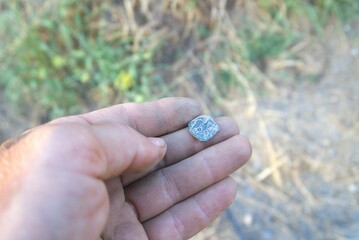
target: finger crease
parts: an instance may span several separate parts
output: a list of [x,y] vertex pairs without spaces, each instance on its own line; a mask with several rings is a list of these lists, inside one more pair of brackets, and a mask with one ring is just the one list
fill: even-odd
[[126,105],[123,105],[124,114],[126,115],[127,121],[131,127],[137,131],[139,131],[139,128],[138,128],[136,120],[132,117],[127,108]]
[[212,184],[218,181],[220,179],[217,179],[216,175],[210,166],[209,162],[208,162],[204,156],[201,156],[201,161],[205,162],[204,163],[204,167],[207,171],[209,175],[210,179],[211,177],[210,181]]
[[212,223],[212,219],[208,213],[208,212],[199,201],[195,195],[193,198],[192,198],[194,202],[202,214],[202,216],[203,216],[205,220],[204,222],[210,223],[211,221]]
[[167,169],[162,169],[160,172],[163,183],[167,197],[169,198],[171,202],[171,206],[175,203],[180,199],[181,199],[181,194],[175,180],[172,179],[169,174],[166,170]]
[[165,127],[165,132],[167,133],[171,131],[169,117],[167,112],[163,106],[162,105],[160,101],[158,102],[158,106],[160,110],[160,112],[163,114],[159,114],[162,116],[163,123]]
[[79,115],[77,116],[78,118],[79,119],[83,121],[87,124],[91,126],[94,124],[88,119],[84,116],[83,115]]
[[177,216],[176,218],[176,214],[170,209],[168,211],[169,215],[170,214],[174,227],[178,233],[180,237],[181,236],[185,236],[185,230],[186,230],[185,226],[182,222]]

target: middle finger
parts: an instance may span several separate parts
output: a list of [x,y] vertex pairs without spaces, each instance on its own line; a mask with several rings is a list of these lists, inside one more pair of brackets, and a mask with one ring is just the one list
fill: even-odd
[[230,117],[220,117],[216,119],[216,121],[220,127],[221,130],[216,134],[214,138],[206,142],[201,142],[195,139],[189,132],[187,128],[182,129],[173,133],[162,136],[165,141],[167,146],[167,150],[164,159],[151,169],[145,172],[141,173],[126,175],[121,177],[123,186],[126,186],[151,173],[161,168],[170,166],[199,152],[206,148],[226,140],[235,135],[239,134],[239,129],[237,123]]
[[145,221],[159,214],[175,204],[202,190],[226,177],[245,163],[249,158],[251,154],[251,148],[248,140],[244,137],[238,135],[229,139],[214,146],[210,147],[195,155],[189,158],[169,167],[161,169],[147,176],[125,188],[126,201],[130,202],[137,209],[138,217],[141,222]]

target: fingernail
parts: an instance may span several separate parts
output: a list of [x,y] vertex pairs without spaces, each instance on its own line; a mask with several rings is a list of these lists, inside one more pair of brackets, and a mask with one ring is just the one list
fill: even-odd
[[154,138],[150,137],[149,139],[155,146],[159,147],[164,148],[166,145],[165,141],[161,138]]

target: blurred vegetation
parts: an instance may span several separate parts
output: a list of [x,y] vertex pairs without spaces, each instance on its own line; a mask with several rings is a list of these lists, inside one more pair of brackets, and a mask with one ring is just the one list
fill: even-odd
[[331,17],[346,21],[358,17],[359,2],[350,0],[241,0],[236,1],[156,0],[139,1],[123,0],[61,0],[54,1],[42,0],[18,0],[10,1],[0,0],[0,85],[11,102],[24,111],[30,107],[37,110],[40,117],[54,117],[125,101],[143,101],[165,96],[176,95],[195,96],[198,92],[215,102],[229,95],[231,89],[240,87],[246,90],[248,83],[261,83],[265,81],[268,62],[279,57],[295,59],[290,49],[304,38],[306,34],[318,34]]

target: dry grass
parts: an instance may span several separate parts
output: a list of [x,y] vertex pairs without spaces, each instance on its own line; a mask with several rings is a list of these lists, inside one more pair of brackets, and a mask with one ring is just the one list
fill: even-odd
[[[278,78],[273,82],[274,88],[265,95],[252,94],[248,94],[246,98],[240,96],[223,102],[227,112],[233,115],[242,128],[242,132],[251,139],[254,151],[251,162],[241,171],[233,175],[239,185],[239,193],[235,202],[225,215],[205,232],[198,235],[195,239],[357,239],[359,235],[358,227],[359,215],[358,189],[359,153],[356,146],[359,141],[358,135],[359,131],[357,122],[359,115],[356,105],[359,99],[356,93],[358,89],[356,77],[358,73],[359,61],[356,53],[359,39],[359,24],[347,25],[346,34],[332,22],[323,32],[323,37],[329,41],[324,44],[318,39],[311,38],[311,43],[301,43],[304,47],[294,47],[299,56],[305,56],[301,62],[307,69],[317,58],[322,65],[317,68],[318,82],[287,82],[285,78]],[[268,79],[275,79],[272,71],[267,72]]]
[[[230,1],[156,1],[112,1],[86,0],[79,4],[75,0],[55,1],[28,1],[18,0],[9,2],[0,2],[0,20],[4,26],[0,33],[4,47],[0,51],[0,58],[4,63],[0,68],[3,73],[0,82],[11,101],[19,103],[32,102],[38,119],[44,119],[104,106],[118,102],[129,101],[142,101],[172,95],[197,96],[204,103],[218,103],[232,93],[229,89],[243,88],[244,94],[249,94],[248,83],[255,84],[255,91],[274,91],[272,80],[268,78],[268,72],[280,73],[289,69],[295,74],[290,78],[301,78],[307,75],[316,76],[321,65],[306,64],[306,58],[297,54],[309,42],[307,34],[300,34],[319,28],[310,20],[314,15],[319,19],[325,9],[331,13],[338,6],[334,3],[322,5],[319,1],[316,5],[288,0],[270,2],[265,0],[251,1],[246,0]],[[37,91],[36,97],[31,93]]]
[[[1,67],[0,83],[10,100],[18,104],[25,104],[24,113],[30,106],[20,100],[32,103],[30,116],[35,124],[59,115],[77,112],[125,101],[141,101],[173,95],[195,97],[213,115],[231,114],[238,122],[243,133],[251,139],[254,149],[252,161],[241,171],[233,176],[238,183],[239,193],[236,201],[221,219],[196,238],[215,239],[332,239],[358,238],[358,204],[358,178],[359,172],[358,153],[354,146],[358,143],[359,130],[357,124],[358,112],[353,112],[359,99],[346,97],[355,95],[355,80],[350,76],[359,62],[345,58],[350,55],[352,45],[357,44],[359,36],[349,36],[337,21],[329,23],[338,27],[325,36],[325,20],[330,16],[334,18],[351,13],[346,9],[358,10],[358,3],[343,1],[248,0],[206,1],[165,0],[81,1],[21,1],[4,2],[0,0],[0,22],[10,26],[16,24],[18,28],[0,28],[1,41],[0,57],[5,63]],[[345,78],[335,75],[334,66],[348,61]],[[340,42],[328,43],[326,38],[336,39]],[[344,50],[339,54],[327,46]]]

